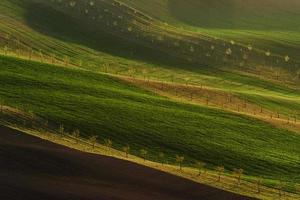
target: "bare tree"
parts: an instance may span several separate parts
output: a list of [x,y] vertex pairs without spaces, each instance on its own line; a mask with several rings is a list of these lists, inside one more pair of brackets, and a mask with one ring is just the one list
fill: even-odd
[[169,77],[171,77],[171,82],[174,83],[175,76],[173,74]]
[[193,99],[193,95],[194,95],[192,91],[190,94],[190,101],[194,100]]
[[296,193],[300,194],[300,184],[296,184],[295,187]]
[[182,170],[182,164],[184,160],[184,156],[182,156],[176,155],[176,161],[179,165],[179,169]]
[[4,100],[0,99],[0,110],[2,114],[4,110]]
[[237,180],[238,186],[240,186],[242,176],[244,172],[244,170],[240,168],[241,169],[234,169],[234,174]]
[[216,170],[218,174],[218,182],[222,181],[221,180],[221,177],[224,172],[225,169],[224,166],[219,166],[215,168],[217,169]]
[[19,58],[20,56],[20,49],[18,47],[16,50],[17,57]]
[[164,160],[165,154],[162,152],[159,153],[159,158],[163,167],[164,164]]
[[112,140],[108,139],[106,139],[105,138],[104,143],[107,148],[107,152],[109,152],[111,148],[113,143]]
[[300,79],[300,71],[299,69],[296,73],[298,79]]
[[126,158],[128,158],[128,156],[130,152],[130,146],[129,145],[125,145],[127,146],[123,147],[123,150],[125,153]]
[[206,99],[206,105],[210,104],[209,103],[209,97],[210,99],[209,94],[207,94]]
[[41,62],[43,63],[44,59],[43,53],[41,49],[40,48],[39,53]]
[[144,162],[146,161],[146,157],[148,153],[148,151],[144,149],[141,149],[140,152],[141,157],[143,158]]
[[64,132],[64,125],[62,124],[61,123],[59,129],[59,133],[63,138]]
[[283,182],[281,181],[280,180],[276,186],[277,191],[278,189],[278,194],[280,198],[283,194],[283,190],[285,186]]
[[51,64],[54,64],[55,58],[54,54],[52,53],[50,57],[52,58],[50,58],[51,60]]
[[262,179],[263,178],[259,177],[258,178],[257,177],[255,181],[257,189],[257,193],[260,194],[261,192]]
[[8,53],[8,48],[6,44],[4,47],[4,54],[7,55]]
[[198,175],[199,177],[202,173],[203,171],[204,173],[204,168],[206,164],[206,163],[199,161],[196,163],[198,171]]
[[89,141],[92,145],[93,150],[94,149],[97,142],[98,136],[94,135],[92,135],[91,137],[90,135]]
[[78,142],[78,140],[80,136],[80,132],[77,128],[76,130],[72,132],[72,134],[76,141],[77,144]]
[[28,55],[28,59],[31,60],[32,58],[33,51],[32,47],[29,47],[28,51],[29,51]]
[[64,56],[64,65],[67,66],[69,65],[69,62],[70,60],[68,56]]

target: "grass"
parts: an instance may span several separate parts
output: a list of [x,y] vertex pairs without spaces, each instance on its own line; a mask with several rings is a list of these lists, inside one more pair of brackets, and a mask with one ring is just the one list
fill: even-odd
[[158,151],[164,151],[172,164],[176,154],[186,156],[185,165],[193,165],[197,159],[206,162],[212,166],[223,165],[229,170],[235,168],[243,168],[248,175],[263,176],[267,179],[284,180],[292,182],[299,182],[299,165],[300,159],[299,155],[300,135],[286,130],[276,128],[269,124],[252,118],[215,109],[181,103],[161,97],[106,75],[79,70],[59,67],[33,62],[29,62],[12,58],[1,57],[0,62],[1,69],[0,76],[0,97],[9,106],[22,108],[48,120],[58,129],[59,124],[64,124],[68,133],[78,128],[83,136],[98,135],[102,139],[110,138],[116,147],[120,148],[128,144],[132,147],[134,153],[137,154],[141,148],[148,149],[150,159],[157,160]]
[[[82,16],[78,14],[81,7],[77,7],[76,10],[70,11],[68,7],[51,6],[45,2],[28,0],[24,1],[16,0],[12,1],[4,0],[0,4],[3,19],[3,23],[0,27],[1,33],[10,33],[11,37],[8,41],[0,36],[0,44],[9,46],[11,52],[15,52],[18,47],[18,40],[21,44],[19,48],[23,50],[24,54],[28,54],[28,47],[32,47],[35,53],[35,57],[39,58],[39,50],[41,49],[45,57],[49,59],[50,55],[54,55],[55,59],[62,61],[66,55],[74,64],[84,63],[79,67],[97,72],[117,73],[123,75],[146,76],[151,79],[157,79],[161,81],[170,81],[172,75],[175,83],[183,83],[187,82],[191,84],[208,86],[241,96],[241,98],[249,99],[267,109],[271,109],[275,112],[282,110],[284,115],[294,115],[294,107],[299,107],[299,77],[292,71],[283,69],[279,76],[280,80],[276,80],[277,67],[271,68],[271,75],[267,78],[266,73],[262,73],[258,76],[244,72],[247,68],[243,67],[233,71],[231,65],[227,71],[223,65],[221,69],[211,67],[217,62],[206,57],[200,57],[201,61],[209,62],[210,66],[188,63],[180,59],[174,59],[177,55],[160,52],[152,46],[146,42],[154,35],[158,36],[162,35],[161,31],[168,32],[167,40],[155,45],[161,49],[170,49],[169,44],[176,41],[184,48],[189,47],[187,40],[192,40],[184,31],[175,30],[171,27],[165,27],[154,19],[143,16],[144,20],[154,23],[148,32],[134,33],[141,35],[133,40],[132,36],[108,26],[104,26],[102,21],[94,21],[91,14]],[[109,10],[105,19],[112,23],[118,12],[125,20],[117,27],[121,29],[132,25],[133,20],[142,20],[125,6],[114,6],[108,1],[100,4]],[[192,38],[196,37],[199,43],[205,46],[210,45],[203,37],[193,33]],[[142,1],[138,3],[133,1],[129,4],[144,11],[140,5],[149,5]],[[134,30],[141,31],[145,25],[143,20],[139,27],[135,27]],[[221,45],[222,40],[213,42],[216,47]],[[99,24],[100,29],[93,29],[94,24]],[[154,7],[159,4],[155,1],[151,3]],[[167,12],[162,8],[158,13]],[[85,19],[82,23],[77,17]],[[174,40],[178,37],[183,38],[182,40]],[[197,57],[200,53],[196,51]],[[272,102],[268,100],[272,97]]]
[[[278,127],[298,132],[300,131],[300,125],[297,111],[291,113],[286,110],[282,108],[280,111],[274,112],[274,107],[267,108],[273,102],[271,97],[268,102],[264,99],[260,101],[259,97],[253,98],[254,99],[248,98],[249,99],[242,98],[238,95],[229,94],[223,91],[208,87],[204,86],[196,86],[188,84],[180,84],[157,81],[149,80],[120,76],[117,77],[134,84],[139,87],[152,91],[157,94],[173,99],[185,102],[186,103],[199,105],[216,108],[233,112],[249,116],[254,117],[261,120],[266,121]],[[291,110],[295,108],[293,104],[289,104],[291,105]]]
[[[162,97],[121,80],[115,76],[132,76],[137,78],[177,85],[179,84],[196,87],[202,86],[234,96],[275,113],[279,112],[285,118],[293,116],[300,117],[300,83],[298,54],[300,41],[299,27],[298,2],[291,0],[281,2],[273,0],[268,0],[253,13],[253,7],[258,1],[243,1],[237,0],[225,1],[168,1],[122,0],[125,4],[117,4],[113,0],[100,1],[92,8],[85,6],[86,1],[80,1],[75,10],[64,4],[53,4],[49,1],[29,0],[1,0],[0,5],[0,46],[2,55],[5,45],[9,50],[9,56],[17,57],[17,51],[21,51],[21,57],[28,57],[29,50],[33,49],[33,60],[40,61],[40,50],[48,63],[53,53],[56,64],[62,64],[65,57],[70,58],[69,68],[65,68],[0,56],[0,98],[8,105],[32,112],[49,121],[52,128],[58,129],[60,124],[64,124],[69,133],[78,128],[84,136],[99,135],[101,140],[110,138],[115,146],[120,149],[128,143],[136,156],[142,147],[148,151],[151,160],[159,160],[158,153],[163,150],[170,163],[174,163],[176,154],[186,156],[185,165],[192,166],[198,160],[209,163],[209,167],[224,165],[226,169],[243,168],[249,176],[264,176],[271,184],[279,180],[299,183],[299,162],[300,136],[296,133],[247,116],[205,106],[193,105]],[[254,62],[241,60],[240,48],[245,50],[250,42],[255,49],[248,55]],[[224,51],[230,47],[234,53],[224,62]],[[275,55],[268,58],[263,54],[269,49]],[[283,58],[287,53],[291,58],[291,62],[284,62]],[[227,18],[228,13],[234,13],[240,17]],[[244,13],[235,13],[242,5]],[[267,15],[263,21],[260,16],[263,13]],[[217,49],[211,53],[211,44]],[[88,8],[89,12],[85,15],[84,8]],[[192,12],[195,8],[203,12]],[[236,27],[225,27],[232,23]],[[230,44],[230,40],[234,40],[236,45]],[[213,56],[204,55],[209,51]],[[282,21],[277,20],[280,14]],[[112,25],[117,21],[118,26]],[[100,14],[104,19],[100,20]]]
[[[221,175],[221,182],[216,181],[219,175],[215,170],[209,170],[204,167],[201,171],[201,175],[199,175],[199,169],[184,166],[182,170],[179,170],[177,166],[166,163],[162,164],[157,162],[150,161],[130,154],[126,154],[125,152],[110,148],[102,144],[96,143],[95,144],[82,138],[75,138],[70,135],[59,136],[55,131],[51,130],[39,129],[39,131],[31,129],[27,129],[23,127],[14,125],[7,121],[1,121],[6,125],[30,135],[52,142],[85,152],[102,155],[109,156],[128,161],[149,167],[179,176],[204,184],[224,190],[243,195],[267,200],[277,198],[279,197],[279,191],[275,188],[265,186],[266,182],[262,181],[260,188],[260,193],[257,192],[258,185],[254,182],[253,177],[243,176],[238,187],[235,175],[226,172]],[[283,190],[290,190],[295,191],[295,188],[288,188],[286,185],[281,192],[284,199],[294,199],[298,198],[299,194],[291,193]],[[26,114],[22,116],[25,117]]]
[[234,40],[246,44],[250,43],[258,48],[265,49],[271,48],[274,53],[285,52],[297,57],[299,51],[300,37],[299,21],[300,5],[298,1],[292,0],[283,1],[271,0],[265,0],[262,2],[258,0],[215,0],[211,1],[201,0],[190,0],[186,1],[174,0],[169,1],[165,0],[156,0],[149,2],[146,0],[122,0],[130,5],[139,9],[146,13],[177,27],[186,29],[229,40]]

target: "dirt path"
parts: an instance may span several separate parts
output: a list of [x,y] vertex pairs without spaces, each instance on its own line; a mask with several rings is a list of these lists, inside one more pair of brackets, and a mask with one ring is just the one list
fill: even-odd
[[54,200],[93,200],[148,200],[180,200],[224,200],[251,199],[239,195],[213,188],[142,166],[118,159],[85,153],[74,150],[39,139],[2,126],[0,126],[0,199],[11,200],[45,200],[49,199]]

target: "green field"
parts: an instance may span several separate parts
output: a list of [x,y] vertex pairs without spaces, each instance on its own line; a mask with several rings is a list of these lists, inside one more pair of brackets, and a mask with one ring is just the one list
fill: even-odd
[[15,59],[1,57],[1,68],[0,79],[1,85],[0,94],[4,101],[10,106],[23,108],[34,113],[45,119],[49,119],[57,125],[52,128],[58,129],[59,124],[64,124],[69,132],[78,128],[84,136],[99,135],[102,140],[110,137],[118,148],[129,144],[136,153],[142,148],[148,149],[151,159],[157,159],[158,151],[164,151],[172,163],[176,154],[186,155],[186,164],[193,164],[197,159],[215,165],[223,165],[231,170],[236,167],[241,167],[250,175],[262,175],[266,178],[275,179],[281,179],[298,182],[300,181],[299,173],[300,159],[299,155],[300,135],[284,130],[278,129],[272,126],[254,119],[217,110],[175,102],[155,95],[105,75],[35,63],[27,62]]
[[[243,168],[248,175],[300,183],[300,125],[300,3],[296,0],[251,0],[185,0],[118,0],[74,0],[0,0],[0,9],[0,98],[5,104],[32,112],[50,122],[55,130],[63,123],[68,131],[78,128],[84,136],[99,135],[101,140],[109,138],[113,140],[115,147],[120,148],[128,143],[136,155],[141,148],[146,148],[149,152],[149,158],[157,160],[158,152],[164,151],[172,164],[176,154],[185,155],[185,165],[193,165],[197,159],[206,162],[211,166],[224,165],[226,169]],[[190,87],[204,87],[223,92],[228,96],[233,95],[251,104],[280,116],[283,122],[268,123],[257,118],[248,117],[258,110],[251,110],[241,114],[210,107],[204,104],[196,105],[161,96],[119,79],[119,76],[129,77],[172,84],[181,84]],[[295,119],[299,124],[289,124],[292,128],[286,129],[286,121]],[[265,55],[270,50],[270,56]]]
[[173,25],[194,31],[222,38],[233,39],[242,43],[246,44],[250,43],[262,49],[272,49],[272,51],[279,54],[285,52],[291,54],[295,59],[299,59],[300,43],[300,2],[296,0],[288,0],[284,1],[278,0],[266,0],[262,1],[258,0],[190,0],[183,1],[179,0],[156,0],[152,1],[142,0],[122,0],[130,5],[137,8],[150,15]]

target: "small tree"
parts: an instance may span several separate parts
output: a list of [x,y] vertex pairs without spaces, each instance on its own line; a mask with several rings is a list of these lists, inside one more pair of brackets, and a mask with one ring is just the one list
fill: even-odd
[[67,66],[69,65],[69,60],[70,60],[68,56],[64,56],[64,65]]
[[240,185],[241,179],[244,172],[244,170],[242,169],[234,169],[234,174],[237,180],[238,186]]
[[79,60],[79,64],[78,62],[79,67],[82,67],[82,60]]
[[300,78],[300,71],[299,69],[296,73],[296,76],[299,80]]
[[4,49],[4,54],[7,55],[8,53],[8,48],[5,44]]
[[18,47],[16,50],[17,57],[20,57],[20,49]]
[[47,128],[49,123],[48,120],[45,120],[44,123],[44,127]]
[[300,194],[300,184],[296,184],[295,187],[296,193]]
[[2,114],[4,110],[3,106],[4,108],[4,100],[0,99],[0,110]]
[[193,99],[193,95],[194,95],[192,91],[190,94],[190,101],[194,100]]
[[113,143],[112,140],[108,139],[106,139],[105,138],[104,143],[107,148],[108,153],[109,152],[111,148]]
[[146,161],[146,157],[148,153],[147,150],[143,149],[141,149],[140,152],[141,157],[143,158],[144,162]]
[[54,64],[55,58],[54,54],[52,53],[50,57],[51,59],[51,64]]
[[198,171],[198,175],[199,177],[202,173],[202,171],[203,171],[206,164],[203,162],[198,161],[196,164]]
[[184,160],[184,156],[182,156],[176,155],[176,161],[179,165],[179,169],[182,170],[182,164]]
[[215,168],[217,169],[216,170],[218,174],[218,182],[222,181],[221,180],[221,177],[224,172],[225,169],[224,166],[219,166]]
[[285,62],[289,62],[290,58],[287,54],[284,58]]
[[284,184],[282,181],[278,181],[280,182],[276,185],[276,189],[278,190],[278,194],[280,198],[283,194],[283,190],[285,185]]
[[41,62],[43,63],[44,58],[42,50],[40,48],[39,53]]
[[97,142],[98,136],[94,135],[92,136],[90,136],[89,141],[92,145],[93,150],[94,149]]
[[169,77],[171,77],[171,82],[174,83],[175,77],[173,74]]
[[207,94],[206,99],[206,105],[210,104],[209,103],[209,94]]
[[159,155],[158,155],[161,162],[162,166],[164,165],[164,160],[165,154],[162,152],[160,152]]
[[76,141],[77,144],[78,142],[78,140],[80,136],[80,132],[77,128],[75,131],[74,130],[72,134]]
[[129,145],[125,145],[127,146],[123,147],[123,150],[125,153],[126,158],[128,158],[128,156],[130,152],[130,146]]
[[255,181],[257,189],[257,193],[260,194],[261,192],[262,178],[260,177],[258,177]]
[[64,134],[64,127],[62,123],[59,128],[59,133],[62,137]]
[[28,51],[29,51],[28,55],[28,59],[31,60],[32,58],[33,51],[32,47],[29,47]]

